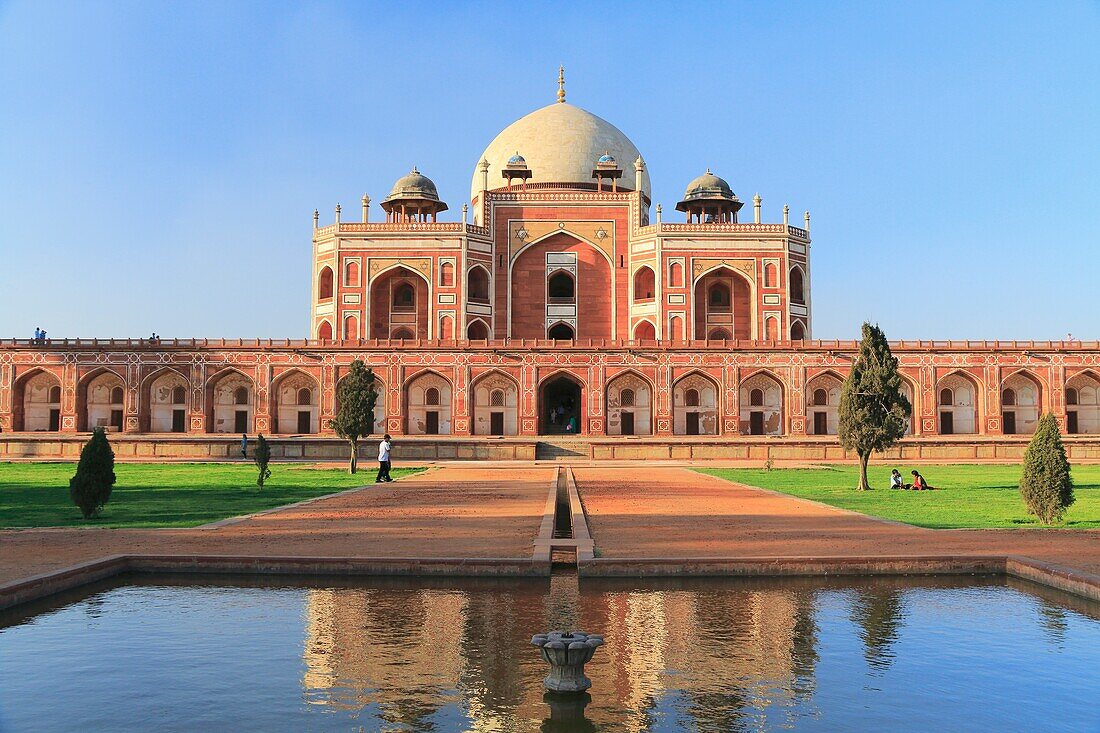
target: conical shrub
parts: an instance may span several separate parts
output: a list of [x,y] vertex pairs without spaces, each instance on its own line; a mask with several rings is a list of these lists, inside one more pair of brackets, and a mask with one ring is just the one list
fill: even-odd
[[82,450],[76,473],[70,481],[70,495],[72,500],[81,511],[85,519],[95,516],[109,500],[116,478],[113,470],[114,456],[103,427],[98,427],[93,430],[92,436]]
[[1072,481],[1070,469],[1056,419],[1053,414],[1042,415],[1038,422],[1035,432],[1025,453],[1023,465],[1023,475],[1020,482],[1020,492],[1029,513],[1036,516],[1045,524],[1061,521],[1067,509],[1074,501]]

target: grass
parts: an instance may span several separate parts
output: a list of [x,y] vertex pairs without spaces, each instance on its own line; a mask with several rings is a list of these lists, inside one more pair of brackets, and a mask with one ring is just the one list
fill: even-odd
[[[702,473],[823,503],[873,516],[930,528],[1000,528],[1043,527],[1036,518],[1028,515],[1018,489],[1022,468],[1018,465],[949,465],[921,466],[921,472],[936,490],[919,492],[887,489],[891,464],[873,462],[868,472],[874,491],[858,492],[858,466],[832,465],[809,468],[761,470],[757,469],[696,469]],[[1070,507],[1062,524],[1055,526],[1079,529],[1100,528],[1100,466],[1073,467],[1076,502]],[[898,464],[898,468],[908,481],[911,467]]]
[[[256,486],[257,469],[251,464],[115,464],[116,481],[110,500],[97,519],[84,520],[69,497],[68,484],[75,471],[75,463],[0,463],[0,527],[57,527],[80,526],[143,528],[191,527],[222,519],[280,506],[370,483],[374,481],[374,472],[369,465],[353,476],[341,469],[315,467],[305,464],[271,463],[272,475],[262,490]],[[396,478],[418,472],[423,468],[394,468],[391,474]]]

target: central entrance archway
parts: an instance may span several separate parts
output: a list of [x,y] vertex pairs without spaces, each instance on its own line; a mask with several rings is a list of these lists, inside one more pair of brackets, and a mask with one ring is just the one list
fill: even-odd
[[583,386],[578,379],[569,375],[562,374],[548,379],[539,389],[539,433],[545,435],[579,434],[583,432]]

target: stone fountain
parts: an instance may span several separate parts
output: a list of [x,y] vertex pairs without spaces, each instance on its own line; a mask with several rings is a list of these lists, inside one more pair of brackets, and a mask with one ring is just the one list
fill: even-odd
[[538,634],[532,637],[531,644],[540,648],[541,656],[551,667],[550,674],[543,680],[546,690],[556,693],[581,693],[591,687],[591,680],[584,675],[584,665],[591,660],[597,647],[604,643],[603,636],[576,631],[567,633],[556,630],[545,634]]

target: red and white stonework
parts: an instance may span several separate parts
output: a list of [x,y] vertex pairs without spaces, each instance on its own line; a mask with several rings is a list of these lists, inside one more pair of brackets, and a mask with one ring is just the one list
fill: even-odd
[[[370,221],[370,200],[364,195],[360,221],[314,222],[310,339],[277,341],[8,341],[0,343],[0,429],[6,434],[81,433],[97,425],[132,436],[234,434],[329,435],[337,384],[355,358],[372,367],[381,385],[376,428],[396,435],[511,436],[575,433],[593,438],[639,436],[689,441],[775,436],[834,445],[839,388],[857,347],[854,342],[812,341],[810,215],[801,223],[762,223],[760,197],[754,197],[750,222],[727,182],[708,171],[692,182],[676,207],[680,219],[650,202],[648,172],[635,146],[615,126],[563,101],[556,102],[513,123],[488,146],[473,170],[471,202],[458,221],[440,222],[437,215],[448,209],[430,180],[414,168],[381,203],[385,221]],[[942,437],[979,446],[983,440],[1030,433],[1040,413],[1053,411],[1082,456],[1100,457],[1100,394],[1100,343],[1066,342],[894,342],[914,407],[910,445]],[[5,435],[2,453],[17,454],[17,436]]]

